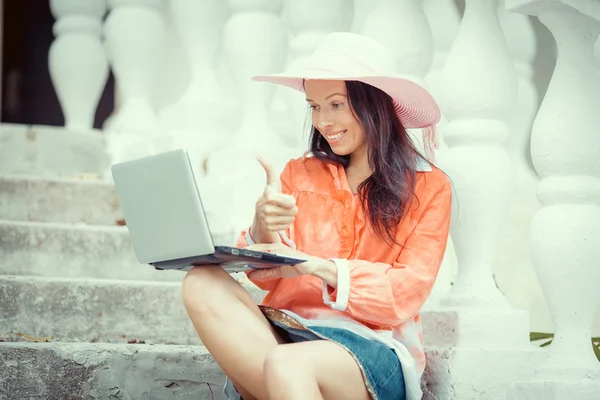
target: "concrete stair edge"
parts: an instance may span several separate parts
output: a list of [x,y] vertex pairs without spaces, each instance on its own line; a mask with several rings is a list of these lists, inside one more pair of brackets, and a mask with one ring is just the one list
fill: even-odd
[[0,398],[5,399],[43,398],[56,399],[77,398],[100,399],[114,398],[127,399],[212,399],[223,399],[222,390],[224,382],[224,375],[204,346],[90,344],[86,343],[0,343]]

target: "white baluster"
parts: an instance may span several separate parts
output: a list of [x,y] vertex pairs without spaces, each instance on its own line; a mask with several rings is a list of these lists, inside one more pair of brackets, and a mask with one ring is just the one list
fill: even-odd
[[97,0],[82,2],[78,2],[67,0],[51,0],[50,5],[52,13],[57,20],[53,29],[56,39],[50,47],[49,58],[49,72],[64,115],[66,128],[76,130],[87,130],[92,129],[96,110],[107,80],[109,71],[107,59],[105,52],[100,40],[101,30],[101,20],[106,11],[106,0]]
[[[313,52],[321,39],[329,33],[337,31],[346,31],[350,25],[352,14],[352,9],[349,5],[347,0],[332,0],[325,2],[321,0],[305,0],[301,2],[293,0],[286,0],[284,14],[290,31],[293,36],[290,45],[290,62],[285,70],[294,70],[299,68]],[[287,110],[280,118],[287,122],[290,131],[294,136],[294,141],[298,141],[300,151],[307,151],[307,144],[306,135],[301,136],[306,126],[309,109],[303,93],[290,89],[284,88],[287,105]],[[292,118],[292,124],[289,123]]]
[[375,6],[380,0],[353,0],[353,17],[352,24],[350,30],[352,32],[359,33],[363,33],[364,24],[368,16],[372,11]]
[[[439,89],[441,82],[442,70],[460,24],[460,15],[454,0],[423,0],[423,9],[432,32],[433,42],[433,61],[430,69],[424,79],[424,85],[439,103]],[[449,240],[445,256],[433,289],[424,308],[437,307],[441,298],[447,294],[451,287],[451,283],[456,275],[457,265],[454,249],[451,239]],[[437,126],[437,132],[439,139],[439,157],[443,157],[443,152],[447,146],[443,140],[444,131],[448,122],[444,116],[442,108],[442,117]]]
[[433,37],[421,4],[421,0],[380,0],[368,16],[363,26],[362,33],[388,46],[395,54],[400,72],[422,80],[430,69],[433,56]]
[[[163,18],[164,6],[162,0],[109,0],[110,11],[104,26],[107,51],[115,77],[119,106],[109,123],[105,124],[107,152],[114,163],[170,149],[172,140],[166,133],[160,130],[152,101],[164,57],[166,26]],[[104,175],[108,180],[112,179],[110,172]]]
[[[380,42],[388,47],[393,51],[398,62],[398,72],[410,77],[416,82],[422,84],[431,66],[433,55],[433,40],[432,33],[422,7],[421,0],[380,0],[374,7],[364,23],[362,33]],[[408,130],[418,148],[424,155],[421,130]]]
[[144,133],[155,131],[158,127],[156,116],[151,100],[163,60],[164,44],[166,29],[163,14],[163,7],[162,0],[109,0],[110,12],[106,20],[104,28],[107,49],[116,83],[118,87],[122,105],[110,126],[110,131]]
[[594,44],[600,33],[600,2],[587,0],[539,0],[506,0],[508,9],[536,16],[552,33],[557,43],[558,53],[555,69],[533,126],[531,149],[534,165],[542,180],[538,187],[538,198],[542,207],[532,221],[530,242],[533,261],[553,319],[555,339],[547,349],[548,357],[530,380],[516,383],[509,393],[508,399],[598,399],[600,395],[600,365],[591,348],[591,328],[600,300],[600,260],[597,253],[600,242],[600,140],[597,127],[597,118],[600,111],[600,76],[593,59]]
[[[170,0],[169,5],[173,24],[183,45],[191,76],[189,85],[177,102],[165,108],[160,115],[161,125],[169,129],[180,129],[188,131],[194,131],[193,134],[198,140],[199,147],[206,135],[204,129],[200,135],[198,132],[207,126],[207,119],[218,125],[220,121],[215,120],[215,115],[228,119],[223,114],[224,103],[223,92],[218,82],[215,70],[221,35],[226,16],[227,8],[225,3],[221,0]],[[227,108],[224,112],[231,113],[231,109]]]
[[446,117],[449,121],[445,134],[445,140],[449,148],[445,153],[444,165],[456,188],[458,205],[455,225],[452,230],[452,237],[459,263],[457,279],[444,303],[454,305],[507,305],[506,300],[497,289],[491,273],[491,251],[496,241],[499,229],[508,211],[514,190],[511,161],[506,151],[500,146],[509,135],[507,120],[510,116],[517,96],[516,75],[496,14],[497,0],[467,0],[465,12],[460,28],[444,67],[440,98]]
[[280,18],[280,0],[228,0],[233,14],[225,24],[223,38],[224,54],[239,89],[239,97],[243,111],[241,125],[231,140],[231,145],[249,150],[261,151],[266,146],[284,146],[281,136],[274,131],[270,121],[270,106],[275,86],[263,83],[254,82],[250,78],[255,75],[267,74],[281,72],[284,68],[288,45],[287,35]]
[[461,17],[457,8],[454,0],[423,0],[423,8],[432,32],[434,52],[432,65],[425,79],[425,85],[435,98],[439,99],[439,89],[442,71],[444,65],[448,54],[458,31]]
[[510,382],[526,370],[534,360],[529,342],[528,313],[512,308],[496,286],[491,272],[492,252],[510,206],[514,189],[511,160],[503,144],[509,134],[508,121],[512,114],[517,96],[517,82],[516,75],[497,16],[497,0],[466,0],[464,15],[443,69],[440,90],[440,101],[448,123],[443,135],[448,148],[440,152],[439,165],[449,176],[454,188],[454,212],[451,230],[452,240],[458,261],[458,272],[454,284],[435,312],[426,311],[422,314],[425,343],[431,346],[451,346],[452,351],[447,362],[441,363],[440,359],[433,359],[425,378],[426,384],[438,386],[437,398],[470,399],[503,399]]
[[288,46],[288,36],[280,18],[281,0],[228,0],[233,14],[225,24],[223,38],[224,55],[239,91],[239,99],[242,109],[242,123],[229,141],[221,148],[211,152],[206,161],[208,172],[204,185],[211,188],[210,203],[220,207],[218,210],[209,209],[210,213],[226,215],[230,218],[219,222],[225,231],[233,226],[235,232],[249,225],[252,220],[255,199],[259,196],[265,181],[264,172],[254,156],[261,154],[270,160],[276,171],[281,171],[285,163],[292,157],[299,157],[301,153],[289,147],[283,139],[283,135],[273,129],[270,107],[275,85],[251,80],[251,76],[283,72]]
[[535,189],[539,179],[533,168],[530,153],[531,128],[539,106],[538,93],[533,81],[533,62],[536,55],[537,40],[530,17],[521,14],[505,11],[503,0],[499,2],[498,12],[499,20],[516,70],[518,91],[516,105],[508,123],[511,132],[509,138],[505,144],[515,170],[515,196],[494,250],[493,265],[496,282],[513,306],[532,312],[531,303],[541,298],[541,291],[532,266],[528,243],[530,220],[539,208],[539,204],[535,196]]
[[533,82],[533,63],[536,53],[537,42],[532,23],[529,17],[521,14],[507,12],[504,7],[504,0],[499,3],[499,19],[518,77],[518,89],[517,104],[510,121],[511,133],[507,142],[507,147],[510,155],[514,156],[513,160],[520,173],[517,174],[517,182],[523,184],[525,188],[531,185],[534,172],[532,166],[529,145],[532,124],[539,107],[539,102],[537,90]]

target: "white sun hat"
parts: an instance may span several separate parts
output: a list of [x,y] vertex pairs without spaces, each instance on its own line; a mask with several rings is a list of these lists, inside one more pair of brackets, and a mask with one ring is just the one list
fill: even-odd
[[398,117],[405,128],[409,129],[422,128],[425,153],[429,161],[434,161],[434,149],[438,146],[435,128],[441,117],[440,110],[437,103],[428,91],[415,82],[416,79],[397,73],[397,63],[390,49],[379,42],[366,36],[348,32],[336,32],[327,35],[319,44],[316,49],[300,69],[277,74],[256,76],[251,79],[258,81],[264,81],[283,85],[304,92],[304,80],[336,80],[359,81],[375,87],[387,93],[393,100]]

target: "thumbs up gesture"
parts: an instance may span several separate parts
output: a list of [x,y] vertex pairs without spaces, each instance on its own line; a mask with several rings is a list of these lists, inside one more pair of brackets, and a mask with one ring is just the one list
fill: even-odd
[[259,156],[258,160],[266,172],[266,185],[263,193],[256,203],[255,214],[255,224],[253,224],[258,231],[265,234],[284,231],[292,224],[298,212],[295,198],[290,195],[282,193],[279,178],[274,172],[272,166],[264,159]]

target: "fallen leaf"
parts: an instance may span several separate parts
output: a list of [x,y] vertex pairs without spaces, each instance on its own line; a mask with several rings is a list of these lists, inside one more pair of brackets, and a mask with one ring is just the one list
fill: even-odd
[[95,173],[82,173],[80,174],[76,174],[75,177],[76,179],[89,180],[100,180],[101,178],[101,176],[99,174]]
[[35,337],[25,334],[21,334],[21,335],[26,341],[31,342],[48,342],[51,340],[51,336],[41,337]]

